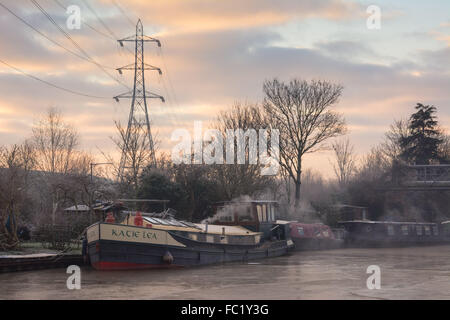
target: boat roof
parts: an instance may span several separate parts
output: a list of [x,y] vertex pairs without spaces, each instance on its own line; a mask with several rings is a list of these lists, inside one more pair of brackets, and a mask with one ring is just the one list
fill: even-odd
[[165,219],[153,217],[145,216],[142,218],[153,225],[157,225],[172,226],[181,227],[196,228],[195,224],[194,224],[190,222],[183,221],[172,219]]
[[388,224],[415,225],[434,225],[437,223],[429,222],[408,222],[388,221],[381,221],[363,220],[352,220],[348,221],[339,221],[338,223],[342,224],[349,223],[357,223],[376,224]]
[[259,203],[278,203],[278,201],[274,200],[237,200],[235,201],[223,201],[214,203],[214,205],[221,205],[225,204],[229,205],[236,204],[240,204]]
[[[164,229],[170,229],[171,227],[175,227],[174,229],[181,227],[185,230],[191,231],[204,232],[206,231],[206,224],[188,222],[186,221],[177,220],[173,218],[167,219],[155,217],[148,213],[142,213],[142,218],[147,222],[155,226],[159,226]],[[208,224],[208,234],[222,234],[224,227],[225,229],[225,233],[231,235],[258,235],[261,233],[251,231],[241,226],[234,226],[222,225]],[[129,213],[135,213],[128,211],[123,211]]]
[[[207,225],[208,233],[218,234],[222,234],[223,230],[224,227],[225,229],[225,234],[240,235],[254,235],[261,234],[258,232],[253,232],[241,226],[231,226],[219,225],[209,224]],[[194,224],[204,232],[206,231],[206,224]]]
[[294,225],[299,226],[323,226],[330,227],[321,222],[312,223],[308,223],[298,222],[296,221],[291,223]]
[[90,209],[90,207],[84,204],[79,204],[81,205],[76,205],[69,207],[63,210],[66,211],[76,211],[80,212],[89,211]]
[[276,224],[289,224],[293,222],[297,222],[295,221],[280,220],[276,220],[275,223]]

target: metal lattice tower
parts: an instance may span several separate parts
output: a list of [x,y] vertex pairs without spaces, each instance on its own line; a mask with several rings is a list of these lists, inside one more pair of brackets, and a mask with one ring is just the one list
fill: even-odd
[[122,154],[119,168],[118,177],[119,181],[123,181],[125,168],[130,168],[129,163],[132,159],[129,159],[129,150],[131,134],[137,132],[145,134],[148,138],[151,160],[152,165],[156,166],[156,160],[147,104],[147,98],[154,98],[161,99],[164,103],[164,97],[145,90],[145,70],[155,70],[162,74],[161,69],[148,64],[144,63],[144,42],[156,42],[159,47],[161,46],[160,41],[156,39],[143,35],[143,26],[140,19],[136,26],[136,34],[118,41],[122,47],[124,42],[135,42],[135,63],[116,69],[121,75],[123,70],[134,70],[134,85],[133,90],[113,98],[117,101],[121,98],[128,98],[132,99],[126,135],[122,150]]

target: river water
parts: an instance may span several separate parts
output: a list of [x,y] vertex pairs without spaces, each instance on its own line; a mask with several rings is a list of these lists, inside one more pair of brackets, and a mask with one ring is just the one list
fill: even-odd
[[[88,267],[81,267],[81,290],[67,290],[66,281],[69,276],[64,269],[57,269],[0,274],[0,299],[218,299],[222,300],[235,299],[280,299],[284,300],[299,299],[450,299],[450,246],[397,248],[346,249],[323,251],[297,252],[281,257],[247,263],[237,263],[181,269],[100,272]],[[380,269],[381,288],[369,290],[366,283],[369,276],[366,272],[369,265],[377,265]]]

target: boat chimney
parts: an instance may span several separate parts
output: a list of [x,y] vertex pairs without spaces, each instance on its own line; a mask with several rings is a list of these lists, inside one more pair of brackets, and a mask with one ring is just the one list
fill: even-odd
[[105,222],[108,223],[115,223],[115,217],[114,217],[112,212],[108,212],[107,215]]
[[143,218],[141,212],[139,212],[139,211],[135,213],[134,224],[134,225],[139,226],[143,226]]

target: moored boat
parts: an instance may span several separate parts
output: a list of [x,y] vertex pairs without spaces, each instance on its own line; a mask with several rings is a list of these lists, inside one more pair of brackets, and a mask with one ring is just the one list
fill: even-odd
[[441,233],[440,227],[438,223],[404,222],[381,221],[359,220],[338,222],[346,229],[346,234],[345,241],[347,246],[370,247],[403,246],[439,244],[445,242],[445,238]]
[[[274,219],[268,220],[267,214],[264,221],[259,221],[257,213],[253,217],[256,223],[264,226],[255,230],[239,225],[237,220],[236,225],[232,225],[233,217],[229,219],[227,225],[212,224],[207,222],[198,224],[178,220],[172,217],[165,218],[157,217],[153,214],[134,212],[127,212],[126,218],[118,224],[111,215],[103,222],[99,222],[88,227],[86,234],[86,252],[93,267],[100,270],[142,269],[160,267],[183,267],[266,258],[284,255],[294,246],[291,240],[276,230],[282,229],[283,225],[278,225]],[[256,201],[249,206],[256,208]],[[265,227],[270,224],[270,228]]]
[[336,236],[330,227],[321,223],[310,223],[290,222],[290,235],[295,245],[295,250],[324,250],[341,248],[344,244],[344,240]]

